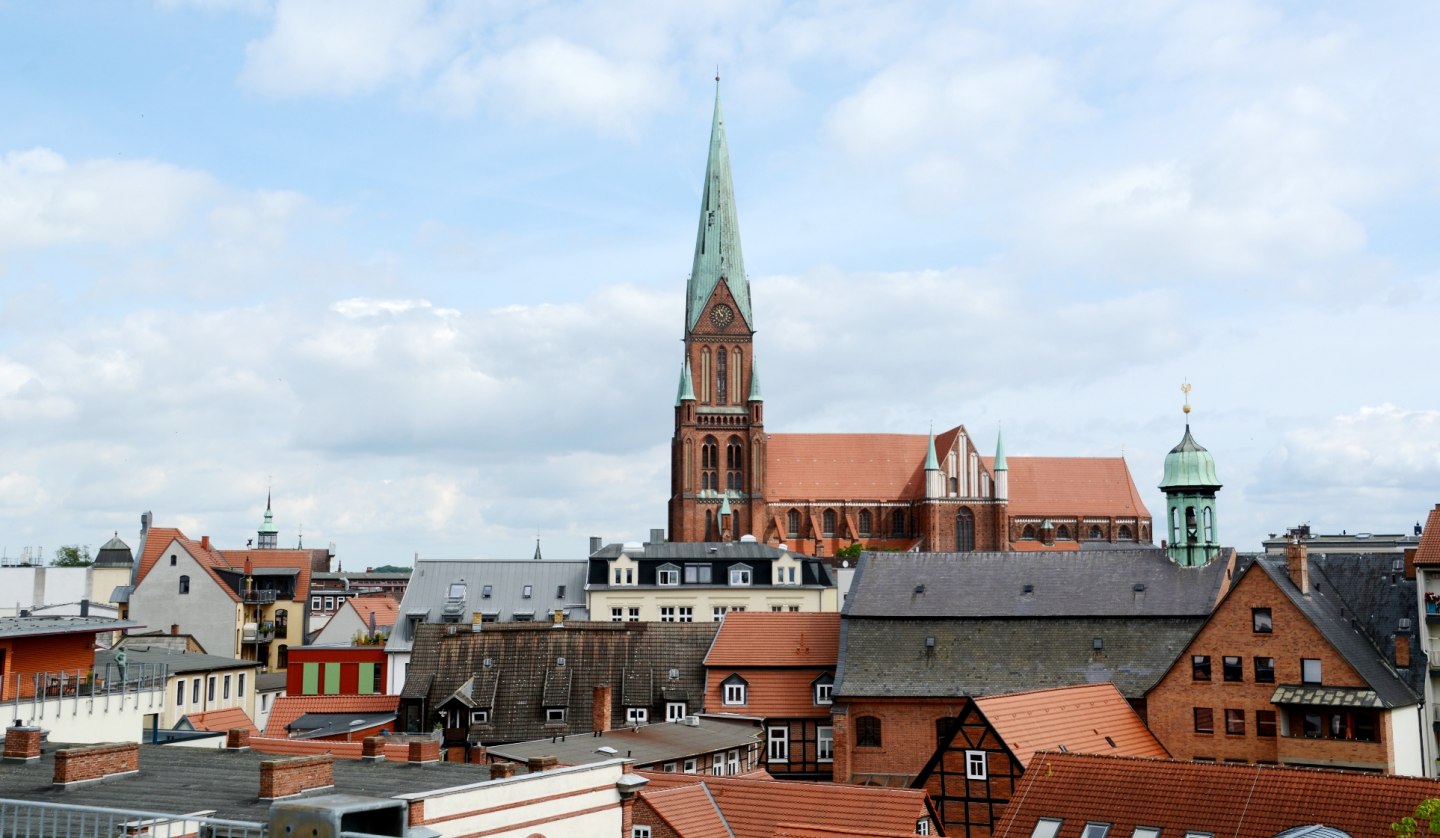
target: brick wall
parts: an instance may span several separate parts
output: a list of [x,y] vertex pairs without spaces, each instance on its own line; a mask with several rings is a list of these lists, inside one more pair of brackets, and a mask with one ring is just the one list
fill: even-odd
[[[968,699],[908,699],[850,698],[845,700],[845,713],[835,715],[835,781],[850,782],[858,775],[877,774],[917,776],[937,748],[936,720],[958,716],[968,703]],[[878,717],[881,725],[881,744],[877,747],[857,744],[857,728],[862,717]]]
[[227,730],[226,749],[249,749],[250,733],[248,729],[239,728]]
[[333,755],[318,755],[265,761],[261,763],[259,799],[268,800],[292,796],[308,790],[333,787]]
[[650,826],[652,838],[684,838],[674,830],[660,817],[642,794],[635,802],[633,810],[633,823],[625,825],[624,838],[628,838],[632,833],[631,826],[636,825]]
[[29,727],[13,726],[6,729],[3,757],[6,761],[27,761],[37,759],[40,755],[43,736],[42,728],[36,727]]
[[100,779],[109,776],[138,772],[139,745],[135,743],[118,743],[57,750],[55,754],[53,784],[63,785]]

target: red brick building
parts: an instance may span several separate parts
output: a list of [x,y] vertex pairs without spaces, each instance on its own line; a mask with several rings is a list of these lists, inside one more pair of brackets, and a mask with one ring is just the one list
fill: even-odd
[[755,318],[744,264],[724,126],[717,92],[693,266],[687,286],[683,358],[674,414],[669,540],[680,542],[731,541],[750,534],[760,541],[815,555],[833,555],[836,550],[860,542],[872,548],[936,551],[1078,549],[1081,543],[1150,543],[1152,522],[1122,458],[1006,457],[998,438],[993,457],[984,456],[963,424],[938,434],[768,434],[754,356]]
[[[1355,612],[1301,544],[1293,544],[1284,559],[1261,556],[1243,574],[1169,670],[1146,695],[1149,726],[1174,757],[1202,761],[1341,767],[1400,774],[1423,775],[1421,701],[1366,634]],[[1370,584],[1388,585],[1389,567]]]

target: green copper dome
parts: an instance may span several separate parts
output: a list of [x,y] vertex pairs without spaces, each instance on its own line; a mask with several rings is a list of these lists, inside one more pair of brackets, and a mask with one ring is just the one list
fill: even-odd
[[1165,457],[1163,478],[1159,488],[1166,491],[1189,488],[1212,489],[1222,488],[1217,475],[1213,455],[1195,441],[1187,423],[1183,439]]

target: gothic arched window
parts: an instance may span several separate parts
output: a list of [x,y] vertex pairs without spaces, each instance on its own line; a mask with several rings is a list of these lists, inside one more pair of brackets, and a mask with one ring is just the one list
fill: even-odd
[[834,509],[826,509],[822,516],[822,527],[824,536],[835,536],[836,522],[837,517]]
[[1089,532],[1089,540],[1100,540],[1104,537],[1101,528],[1097,525],[1091,525]]
[[705,404],[711,404],[711,384],[710,380],[711,354],[709,347],[702,347],[700,358],[700,374],[699,379],[701,391],[699,395],[700,401]]
[[798,538],[800,534],[800,515],[798,510],[792,509],[788,511],[786,518],[787,522],[787,536],[791,538]]
[[956,519],[956,552],[969,552],[974,550],[975,538],[973,513],[967,508],[962,508],[958,513]]
[[1056,540],[1071,540],[1071,536],[1069,528],[1065,525],[1061,525],[1056,532]]
[[1119,540],[1133,540],[1132,532],[1128,526],[1123,526],[1119,527],[1118,536]]
[[1204,543],[1208,544],[1213,542],[1213,516],[1212,509],[1208,506],[1203,508],[1202,514],[1203,526],[1203,537]]
[[718,468],[718,442],[715,437],[707,435],[702,441],[701,450],[701,489],[719,491]]
[[1022,532],[1021,539],[1034,540],[1036,537],[1036,532],[1033,525],[1026,525]]
[[732,379],[731,391],[734,395],[734,399],[737,404],[743,404],[746,399],[742,388],[743,356],[739,347],[735,347],[732,351],[732,365],[731,369]]
[[897,509],[892,512],[891,530],[892,536],[897,538],[902,537],[906,534],[906,519],[904,509]]
[[727,368],[727,362],[729,354],[723,346],[716,349],[716,405],[728,405],[727,396],[728,375]]
[[1171,531],[1170,544],[1175,545],[1180,543],[1180,512],[1178,507],[1171,507]]
[[739,436],[731,436],[727,442],[727,454],[726,458],[727,470],[727,489],[737,491],[743,491],[742,465],[744,459],[743,442]]
[[859,535],[862,537],[870,537],[872,528],[872,518],[871,513],[868,509],[859,511],[858,519]]

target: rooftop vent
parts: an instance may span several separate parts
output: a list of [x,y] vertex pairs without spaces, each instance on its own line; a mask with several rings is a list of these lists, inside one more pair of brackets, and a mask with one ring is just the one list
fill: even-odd
[[556,657],[556,663],[557,667],[562,667],[566,666],[566,658],[562,657]]
[[742,543],[757,543],[756,537],[752,534],[746,534],[741,536],[740,541]]
[[623,543],[622,552],[629,554],[632,553],[644,553],[644,548],[642,543],[633,541]]
[[487,669],[492,668],[494,663],[492,658],[487,657],[483,659],[482,667]]
[[931,649],[935,647],[936,640],[934,636],[927,636],[925,640],[925,645],[927,649]]
[[914,589],[914,594],[922,594],[926,592],[926,587],[924,583],[916,585]]
[[678,680],[680,673],[679,668],[672,668],[669,670],[668,677],[672,680]]
[[597,748],[595,752],[607,755],[608,756],[615,756],[618,752],[615,748],[608,746],[602,746]]
[[683,725],[694,727],[698,727],[700,724],[699,716],[695,715],[687,715],[682,717],[680,721]]
[[1097,637],[1092,639],[1092,649],[1095,651],[1099,651],[1103,650],[1103,638]]
[[1034,584],[1030,583],[1025,583],[1022,588],[1022,593],[1027,594],[1031,594],[1034,592],[1035,588]]
[[1146,583],[1142,582],[1136,582],[1131,589],[1135,592],[1144,592],[1146,589]]

